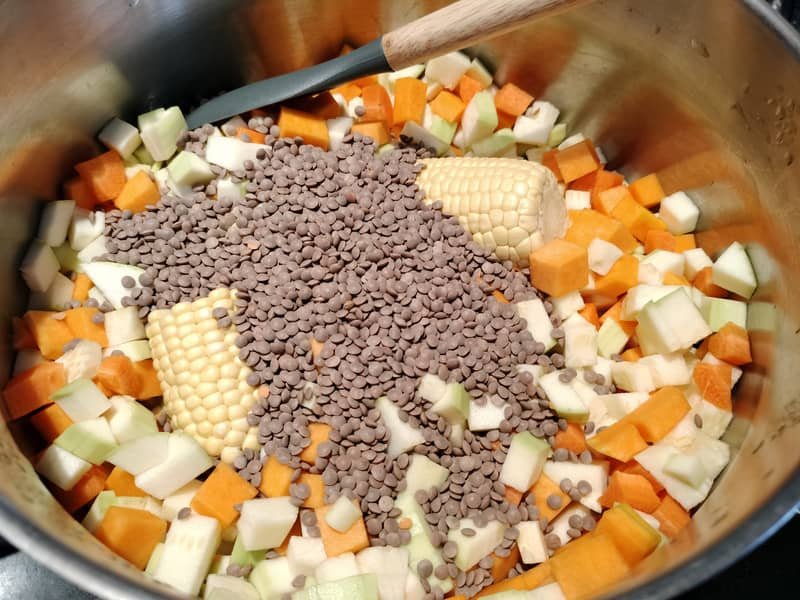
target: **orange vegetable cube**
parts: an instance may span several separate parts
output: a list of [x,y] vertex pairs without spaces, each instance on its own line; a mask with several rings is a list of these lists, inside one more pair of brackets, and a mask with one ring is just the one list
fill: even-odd
[[497,109],[515,118],[523,114],[535,98],[512,83],[506,83],[497,91],[494,98]]
[[261,482],[257,489],[266,497],[275,497],[288,496],[292,477],[294,469],[280,462],[275,455],[270,455],[263,465],[261,473]]
[[299,456],[301,460],[313,466],[317,458],[317,452],[320,444],[328,440],[330,435],[331,429],[330,425],[323,423],[312,423],[308,425],[310,441],[310,445],[303,449]]
[[658,205],[664,197],[665,194],[656,174],[654,172],[631,183],[629,188],[635,200],[641,205],[647,208],[652,208]]
[[484,88],[483,84],[477,80],[467,75],[463,75],[457,85],[457,92],[462,101],[465,105],[469,103],[473,96]]
[[75,201],[77,206],[89,210],[94,210],[99,201],[92,190],[91,186],[79,176],[68,180],[64,184],[64,197]]
[[332,94],[338,94],[342,96],[347,103],[354,98],[361,96],[361,89],[359,86],[352,83],[348,83],[337,87],[330,90]]
[[246,127],[238,127],[235,132],[235,137],[247,143],[252,143],[263,144],[266,138],[265,134]]
[[111,150],[76,165],[75,169],[81,177],[87,184],[96,198],[100,201],[113,200],[120,194],[126,182],[125,168],[121,157],[115,151]]
[[600,504],[606,508],[610,508],[617,502],[625,503],[636,509],[650,514],[660,505],[661,501],[648,480],[642,475],[626,473],[618,470],[611,475],[605,492],[599,499]]
[[727,363],[734,365],[743,365],[752,362],[748,332],[742,327],[731,322],[728,322],[716,333],[709,337],[708,349],[714,357]]
[[688,286],[690,285],[689,281],[682,276],[671,272],[666,272],[663,277],[663,285],[677,285]]
[[101,466],[93,466],[81,478],[72,489],[67,491],[53,486],[52,491],[54,496],[64,508],[68,512],[73,513],[83,507],[96,498],[99,493],[104,490],[104,484],[107,478],[107,472],[105,468]]
[[401,124],[411,120],[421,125],[422,123],[427,99],[427,83],[415,78],[406,77],[400,78],[395,82],[395,101],[393,113],[393,124]]
[[357,133],[372,138],[378,146],[380,146],[389,142],[390,137],[385,125],[383,122],[369,122],[371,123],[360,122],[353,125],[351,129],[351,133]]
[[258,490],[242,478],[226,463],[220,462],[197,491],[191,502],[191,508],[200,514],[216,518],[221,524],[223,528],[231,525],[238,519],[239,513],[233,506],[253,498],[257,495]]
[[321,119],[329,119],[341,116],[341,108],[332,95],[332,92],[325,91],[314,95],[307,95],[289,101],[286,105],[293,109],[310,114]]
[[376,83],[364,87],[362,90],[362,99],[364,103],[364,114],[361,118],[361,121],[368,122],[378,121],[383,122],[386,127],[390,128],[394,122],[392,103],[387,91],[382,85]]
[[152,358],[140,361],[132,362],[132,366],[135,373],[139,378],[141,382],[141,387],[137,395],[133,396],[139,400],[145,400],[162,395],[162,390],[156,372],[154,368]]
[[615,207],[624,199],[631,198],[628,188],[623,185],[619,185],[597,193],[592,196],[591,204],[592,208],[606,215],[610,215]]
[[643,353],[640,347],[633,347],[626,350],[620,355],[624,361],[631,362],[635,362],[643,357]]
[[51,395],[66,384],[66,374],[63,365],[53,362],[46,362],[35,366],[15,376],[7,383],[3,393],[6,406],[10,419],[16,419],[52,403]]
[[510,486],[506,485],[505,487],[504,498],[510,505],[518,506],[521,501],[524,493]]
[[728,291],[712,282],[712,267],[706,267],[697,272],[693,281],[692,285],[706,295],[706,296],[718,298],[727,298],[729,295]]
[[278,122],[281,137],[301,137],[306,144],[315,145],[327,150],[329,146],[329,138],[327,124],[325,120],[303,112],[285,107],[284,106],[281,110]]
[[623,301],[620,300],[601,315],[599,321],[601,326],[607,319],[614,319],[629,337],[633,336],[637,324],[636,321],[630,321],[621,319]]
[[574,423],[568,423],[567,429],[558,431],[555,436],[555,448],[563,448],[572,452],[579,454],[587,449],[585,434],[581,425]]
[[695,367],[693,374],[693,380],[697,387],[699,392],[704,399],[714,405],[723,410],[732,411],[731,390],[731,375],[732,369],[730,365],[722,364],[699,363]]
[[630,194],[629,196],[622,197],[612,210],[610,215],[622,222],[639,241],[644,242],[649,230],[666,230],[666,224],[648,210],[636,202]]
[[589,275],[588,256],[586,248],[562,239],[556,239],[533,251],[530,256],[531,281],[534,286],[550,295],[560,296],[572,291],[581,289],[587,284]]
[[[558,484],[542,473],[539,478],[530,489],[529,493],[533,496],[535,505],[539,510],[539,514],[551,521],[564,509],[570,504],[571,498],[561,490]],[[552,495],[557,495],[561,501],[559,507],[555,509],[551,508],[546,500]]]
[[356,553],[369,545],[369,542],[365,525],[363,518],[359,518],[346,532],[339,532],[328,525],[325,516],[330,509],[332,505],[327,505],[315,509],[315,513],[317,517],[317,523],[326,553],[328,557],[332,557],[349,552]]
[[621,186],[624,182],[624,178],[621,174],[614,171],[607,171],[602,168],[596,172],[596,176],[594,180],[594,184],[590,191],[591,193],[591,201],[593,208],[595,202],[598,200],[599,194],[614,187]]
[[625,417],[625,421],[635,426],[643,438],[648,442],[654,443],[665,437],[689,411],[691,407],[681,391],[677,387],[666,386],[650,394],[649,398]]
[[652,514],[660,523],[660,531],[670,538],[676,537],[691,521],[691,516],[680,504],[667,494],[663,498],[659,506]]
[[664,489],[663,485],[648,471],[641,466],[642,465],[634,460],[616,467],[620,470],[626,473],[640,475],[646,478],[650,483],[656,493],[660,494]]
[[621,222],[592,209],[586,209],[577,211],[569,211],[569,218],[570,224],[563,238],[587,249],[593,239],[598,238],[614,244],[625,253],[631,253],[638,245],[634,238]]
[[136,398],[140,394],[142,387],[142,382],[141,378],[134,368],[131,359],[124,355],[112,355],[103,359],[98,368],[95,379],[98,383],[103,385],[105,389],[110,390],[113,394],[128,395]]
[[522,573],[514,577],[495,581],[496,582],[482,590],[475,596],[476,599],[506,591],[518,590],[523,591],[528,590],[532,590],[538,587],[554,581],[549,560],[533,568]]
[[117,496],[128,497],[146,497],[149,495],[136,486],[134,476],[119,467],[115,466],[105,481],[104,485],[105,489],[113,491]]
[[431,111],[443,119],[452,123],[458,122],[463,114],[466,104],[456,95],[446,90],[442,90],[430,103]]
[[23,318],[17,317],[12,317],[11,321],[12,325],[12,342],[14,350],[31,349],[37,349],[37,343],[30,329],[25,322]]
[[83,302],[88,299],[88,293],[93,284],[90,278],[83,273],[79,273],[75,276],[72,298],[73,300],[77,300]]
[[297,483],[300,484],[306,484],[310,490],[310,495],[305,500],[301,506],[312,509],[319,508],[325,505],[324,498],[325,485],[321,475],[303,472],[300,476]]
[[630,566],[634,566],[657,548],[661,541],[661,537],[656,530],[648,524],[629,505],[622,503],[605,512],[601,518],[595,530],[595,535],[607,535],[612,539]]
[[578,312],[582,317],[592,324],[597,328],[599,328],[599,320],[597,306],[593,303],[589,302],[584,304],[584,308],[580,309]]
[[609,272],[605,275],[600,277],[595,280],[595,292],[613,297],[617,297],[626,292],[632,287],[637,285],[638,279],[639,261],[631,255],[623,255],[615,262]]
[[667,231],[657,230],[649,230],[644,241],[645,253],[649,253],[657,249],[674,252],[676,252],[677,241],[675,236]]
[[647,443],[634,425],[622,420],[602,430],[586,441],[587,445],[596,452],[623,462],[629,461],[637,454],[647,448]]
[[91,319],[100,312],[97,308],[85,307],[78,307],[64,312],[64,321],[72,333],[73,338],[93,341],[97,343],[102,347],[108,346],[108,341],[103,323],[96,323]]
[[565,181],[557,163],[556,156],[558,154],[558,150],[554,149],[543,153],[541,159],[542,165],[546,167],[552,171],[556,177],[557,181],[561,182]]
[[69,416],[56,404],[52,404],[31,416],[30,420],[32,425],[46,442],[51,443],[73,423]]
[[75,338],[64,319],[54,318],[57,313],[46,311],[27,311],[23,317],[25,324],[31,332],[42,355],[50,361],[63,355],[63,346]]
[[494,581],[500,581],[506,578],[509,572],[520,560],[520,551],[518,545],[514,544],[509,554],[503,557],[499,556],[495,553],[492,554],[493,563],[490,572]]
[[578,143],[559,151],[555,155],[555,159],[564,181],[568,183],[600,168],[601,164],[591,141],[584,140]]
[[550,559],[553,576],[560,586],[565,597],[569,600],[589,598],[599,594],[606,588],[624,579],[630,571],[628,563],[617,545],[609,535],[603,535],[595,532],[590,536],[585,536],[573,541]]
[[516,117],[511,116],[504,112],[497,110],[498,124],[494,131],[497,131],[503,129],[512,129],[516,121]]
[[677,252],[684,252],[684,251],[696,248],[696,242],[694,234],[684,234],[676,236],[675,241],[676,239],[675,250]]
[[107,511],[102,521],[95,532],[95,536],[111,550],[141,570],[145,568],[153,551],[158,544],[164,540],[167,529],[167,522],[159,518],[147,511],[117,506],[111,506]]

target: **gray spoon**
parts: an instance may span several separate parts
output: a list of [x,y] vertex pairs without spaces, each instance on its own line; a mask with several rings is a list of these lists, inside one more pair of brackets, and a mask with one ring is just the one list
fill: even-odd
[[348,54],[311,67],[247,85],[217,97],[196,109],[187,118],[188,127],[194,128],[208,122],[216,122],[253,109],[274,104],[300,96],[316,93],[361,77],[404,68],[445,53],[464,48],[480,40],[498,35],[519,27],[535,17],[547,16],[583,3],[588,0],[461,0],[388,33]]

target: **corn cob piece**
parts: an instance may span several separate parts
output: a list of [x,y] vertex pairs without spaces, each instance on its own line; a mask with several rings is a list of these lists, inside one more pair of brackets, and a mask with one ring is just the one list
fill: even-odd
[[191,302],[182,302],[169,309],[156,310],[150,313],[146,330],[152,351],[154,366],[163,391],[164,407],[173,429],[182,431],[194,437],[210,455],[230,464],[245,448],[258,449],[257,428],[249,425],[246,418],[251,408],[258,399],[258,391],[245,381],[251,370],[240,361],[235,343],[237,333],[234,326],[221,330],[212,314],[214,308],[221,307],[233,313],[235,290],[221,288],[210,293],[208,297]]
[[499,260],[511,260],[517,266],[527,266],[530,253],[547,242],[564,234],[566,223],[566,208],[562,193],[552,172],[539,163],[510,158],[464,157],[422,159],[425,168],[417,175],[417,183],[425,192],[427,203],[441,201],[443,213],[457,217],[464,228],[472,234],[475,242],[493,252]]

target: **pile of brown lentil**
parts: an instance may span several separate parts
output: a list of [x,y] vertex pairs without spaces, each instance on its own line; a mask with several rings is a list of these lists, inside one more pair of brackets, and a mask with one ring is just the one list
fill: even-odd
[[[373,141],[356,134],[335,151],[325,151],[296,139],[275,139],[276,129],[270,118],[256,118],[248,126],[267,135],[268,147],[234,173],[213,167],[218,179],[230,177],[246,186],[242,200],[215,199],[217,179],[184,198],[165,194],[158,205],[140,213],[113,211],[107,215],[107,260],[141,266],[146,272],[125,302],[139,307],[142,319],[153,309],[194,300],[221,286],[238,290],[235,314],[214,313],[221,326],[236,325],[241,359],[253,369],[250,385],[268,385],[269,393],[247,418],[258,427],[262,453],[246,451],[234,463],[243,477],[258,485],[263,461],[270,455],[296,469],[291,493],[298,505],[310,494],[307,485],[295,483],[303,468],[323,475],[328,503],[343,494],[360,501],[372,545],[400,546],[411,539],[393,499],[403,489],[408,453],[392,459],[386,452],[389,434],[374,403],[384,394],[401,409],[401,418],[422,431],[426,443],[413,449],[450,470],[444,485],[415,493],[447,563],[433,575],[455,578],[458,592],[470,596],[492,582],[490,556],[466,574],[452,564],[456,547],[445,536],[464,517],[472,517],[478,526],[495,518],[510,526],[496,555],[508,555],[518,535],[517,522],[540,518],[531,501],[509,506],[498,478],[513,432],[526,430],[549,440],[567,423],[558,419],[528,373],[517,372],[519,364],[563,365],[563,356],[544,356],[544,346],[531,337],[512,305],[498,302],[490,293],[498,289],[511,301],[536,296],[527,275],[495,260],[453,218],[422,202],[422,192],[413,182],[427,151],[408,146],[377,155]],[[464,430],[462,443],[451,443],[452,427],[415,392],[425,372],[463,384],[476,403],[506,404],[505,418],[498,429],[479,434]],[[322,421],[332,426],[330,440],[320,445],[315,465],[304,465],[298,456],[310,442],[308,424]],[[209,126],[189,133],[183,141],[187,149],[202,155]],[[316,360],[311,352],[311,337],[324,344]],[[578,459],[557,451],[556,460]],[[442,592],[435,587],[427,590],[433,599]],[[318,532],[314,522],[308,523],[312,535]]]

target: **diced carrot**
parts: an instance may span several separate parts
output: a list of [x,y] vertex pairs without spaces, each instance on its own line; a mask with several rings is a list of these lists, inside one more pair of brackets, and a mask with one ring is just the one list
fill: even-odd
[[377,84],[378,80],[377,75],[369,75],[356,79],[350,82],[362,88],[366,87],[370,85]]
[[15,350],[30,349],[36,349],[37,345],[36,340],[30,329],[25,322],[23,318],[17,317],[12,317],[12,329],[13,347]]
[[258,493],[257,489],[241,477],[229,466],[221,461],[198,489],[191,502],[191,506],[197,513],[215,518],[221,522],[223,528],[232,525],[240,515],[234,507],[235,505],[254,498]]
[[27,311],[23,317],[25,323],[32,334],[40,351],[45,358],[51,360],[58,358],[62,355],[64,346],[74,338],[73,334],[64,319],[54,318],[57,313],[46,311]]
[[583,288],[587,283],[589,274],[587,249],[569,241],[557,238],[547,243],[530,254],[531,282],[536,288],[554,296],[559,296]]
[[497,111],[498,120],[498,124],[495,129],[497,131],[503,129],[512,129],[515,124],[517,117],[512,116],[502,111]]
[[558,150],[554,149],[542,154],[541,161],[542,165],[546,167],[552,171],[556,177],[557,181],[564,182],[564,178],[560,170],[555,156],[558,154]]
[[498,290],[493,290],[492,292],[492,296],[499,302],[503,304],[509,304],[509,302],[505,295],[500,291]]
[[294,469],[280,462],[275,455],[270,455],[263,465],[261,473],[261,482],[257,489],[266,497],[277,497],[288,496]]
[[458,157],[463,156],[463,151],[462,149],[457,147],[458,146],[451,145],[450,150],[453,154],[453,155]]
[[643,353],[640,347],[635,347],[624,350],[621,355],[623,360],[629,362],[635,362],[643,357]]
[[369,542],[365,525],[363,518],[359,518],[346,532],[339,532],[328,525],[325,516],[330,509],[332,505],[328,505],[314,509],[317,517],[317,523],[326,553],[328,557],[333,557],[344,553],[351,552],[355,553],[368,546]]
[[719,331],[708,338],[709,340],[708,348],[713,356],[727,363],[734,365],[743,365],[752,362],[749,337],[747,331],[742,327],[731,322],[727,322]]
[[635,200],[641,205],[647,208],[652,208],[658,205],[664,197],[665,194],[656,174],[654,172],[631,183],[629,188]]
[[590,536],[585,536],[573,541],[550,559],[553,576],[558,583],[567,600],[582,599],[593,597],[608,587],[624,579],[630,570],[629,564],[611,536],[595,533]]
[[619,185],[596,193],[592,199],[591,204],[592,208],[605,215],[611,215],[613,210],[623,199],[632,198],[628,189],[623,185]]
[[135,373],[139,376],[141,383],[140,391],[134,397],[139,400],[145,400],[162,395],[162,390],[153,363],[152,358],[140,361],[132,362],[132,366]]
[[621,185],[624,183],[624,178],[621,174],[614,171],[607,171],[602,168],[597,171],[593,186],[590,191],[591,193],[590,200],[593,206],[602,192]]
[[430,107],[432,112],[447,121],[454,123],[458,122],[462,115],[465,108],[465,103],[456,95],[446,90],[442,90],[430,103]]
[[72,299],[82,302],[88,299],[88,293],[93,284],[90,278],[83,273],[78,273],[75,278],[73,283],[74,283]]
[[684,234],[676,236],[676,244],[675,251],[678,252],[684,252],[684,251],[696,248],[696,240],[694,234]]
[[666,494],[662,499],[660,505],[652,512],[652,516],[656,518],[660,524],[659,530],[670,538],[676,537],[691,521],[691,515],[677,502],[670,495]]
[[[570,497],[561,490],[558,484],[542,473],[539,478],[534,484],[528,492],[533,495],[535,505],[539,510],[539,514],[551,521],[564,509],[568,506],[571,501]],[[559,508],[555,509],[551,508],[547,501],[548,497],[555,494],[561,501]]]
[[690,282],[680,275],[670,272],[666,272],[663,277],[663,285],[674,285],[689,286]]
[[600,168],[601,164],[591,141],[584,140],[557,152],[555,159],[564,181],[568,183]]
[[145,568],[154,549],[164,539],[167,529],[167,522],[144,510],[117,506],[110,506],[107,511],[102,521],[95,532],[95,536],[111,550],[141,570]]
[[647,443],[634,425],[622,420],[602,430],[586,441],[587,445],[596,452],[623,462],[627,462],[640,452],[647,448]]
[[347,83],[342,85],[335,88],[331,89],[331,93],[340,95],[348,102],[354,98],[361,96],[361,88],[353,83]]
[[518,545],[514,544],[508,555],[503,557],[499,556],[493,552],[491,556],[493,560],[492,566],[490,571],[493,581],[500,581],[506,578],[509,572],[520,561],[520,553]]
[[113,200],[120,194],[126,182],[125,169],[124,164],[119,154],[111,150],[74,166],[78,173],[89,186],[96,198],[100,201]]
[[587,191],[591,192],[600,173],[604,172],[601,167],[601,170],[593,171],[569,183],[567,187],[571,190],[583,191]]
[[654,490],[657,494],[661,493],[664,489],[660,482],[648,471],[641,466],[642,465],[634,460],[621,464],[617,469],[629,474],[634,474],[643,476],[649,481]]
[[634,566],[657,548],[661,541],[661,537],[655,529],[645,522],[643,518],[634,511],[632,507],[623,503],[605,512],[598,523],[594,535],[607,535],[612,539],[630,566]]
[[391,127],[394,121],[392,103],[387,91],[382,85],[376,83],[367,86],[362,89],[362,99],[364,103],[364,114],[361,120],[365,122],[379,121],[384,123],[387,128]]
[[293,109],[309,114],[322,119],[329,119],[341,116],[341,108],[332,95],[332,91],[326,91],[310,96],[304,96],[287,102],[286,105]]
[[395,95],[393,113],[393,124],[400,124],[410,120],[422,125],[422,123],[426,104],[427,84],[419,79],[408,77],[400,78],[395,82]]
[[96,376],[96,380],[103,385],[106,389],[111,390],[114,394],[127,395],[136,397],[140,394],[142,387],[142,379],[136,371],[130,358],[124,355],[114,355],[104,358],[98,367]]
[[605,275],[600,277],[595,280],[595,291],[599,293],[612,297],[617,297],[626,292],[638,283],[638,279],[639,261],[631,255],[623,255],[614,263],[609,272]]
[[266,138],[265,134],[246,127],[238,127],[235,132],[235,137],[245,142],[252,143],[263,144]]
[[609,479],[608,485],[604,493],[599,499],[600,504],[606,508],[610,508],[617,502],[623,502],[638,510],[651,514],[660,504],[660,500],[649,481],[641,475],[626,473],[622,471],[615,471]]
[[136,485],[134,476],[117,466],[115,466],[105,481],[104,485],[105,489],[113,491],[117,496],[128,497],[148,497],[147,493],[143,491]]
[[463,75],[457,85],[457,92],[462,101],[465,105],[469,103],[473,96],[484,88],[483,84],[477,80],[467,75]]
[[340,49],[339,55],[337,56],[343,56],[348,54],[353,51],[354,48],[349,44],[347,43],[343,43]]
[[587,248],[596,237],[615,245],[625,253],[631,253],[638,245],[633,236],[621,222],[592,209],[586,209],[577,211],[569,211],[569,220],[570,224],[565,234],[565,239]]
[[676,252],[676,245],[677,241],[675,236],[667,231],[657,230],[649,230],[644,241],[645,252],[649,253],[657,249],[664,250],[672,252]]
[[572,452],[579,454],[587,449],[586,442],[586,438],[582,426],[575,423],[568,423],[566,430],[559,430],[555,436],[555,448],[563,448]]
[[64,184],[64,194],[65,198],[76,201],[76,206],[89,210],[93,210],[99,202],[92,189],[88,183],[79,176],[67,180]]
[[156,205],[160,199],[160,193],[158,188],[154,181],[144,171],[140,171],[127,181],[119,194],[114,201],[115,206],[121,210],[130,210],[133,212],[142,212],[150,205]]
[[492,585],[488,586],[479,592],[475,597],[475,599],[507,591],[519,590],[520,591],[531,590],[553,581],[550,561],[546,561],[533,568],[518,575],[512,578],[497,580]]
[[101,323],[96,323],[92,320],[94,316],[100,312],[97,308],[87,307],[78,307],[64,312],[64,321],[72,333],[72,338],[82,339],[96,342],[102,347],[108,346],[108,341],[104,325]]
[[375,141],[378,146],[385,144],[389,141],[390,137],[385,124],[382,122],[362,122],[356,123],[351,127],[351,133],[359,133],[362,135],[370,137]]
[[310,337],[310,344],[312,355],[314,359],[318,358],[321,353],[325,343],[319,341],[312,337]]
[[323,423],[312,423],[308,425],[309,432],[310,444],[300,453],[299,458],[303,461],[313,466],[317,458],[318,447],[322,443],[328,441],[330,435],[331,429],[330,425]]
[[578,311],[581,316],[596,327],[599,327],[599,320],[597,306],[593,303],[590,302],[585,304],[583,308]]
[[612,319],[618,323],[618,324],[629,337],[634,334],[637,323],[634,321],[623,320],[621,317],[623,304],[623,300],[620,300],[600,316],[599,321],[601,325],[608,319]]
[[46,362],[37,365],[15,376],[7,383],[3,393],[10,420],[16,419],[52,403],[51,395],[66,384],[66,374],[63,365],[53,362]]
[[510,505],[518,506],[522,499],[523,494],[524,493],[510,486],[506,485],[505,487],[504,498]]
[[706,267],[698,271],[693,281],[692,285],[706,295],[706,296],[718,298],[727,298],[729,294],[725,289],[717,285],[712,282],[712,267]]
[[535,98],[514,84],[509,82],[500,87],[496,93],[494,98],[497,109],[513,117],[518,117],[524,113],[526,109],[530,106]]
[[695,367],[693,374],[693,380],[696,385],[701,396],[707,401],[721,409],[728,411],[732,411],[731,390],[731,366],[723,363],[721,364],[699,363]]
[[611,211],[610,216],[616,218],[626,226],[636,239],[642,242],[645,241],[648,231],[653,230],[666,230],[666,224],[648,210],[636,202],[630,194],[620,199]]
[[676,387],[666,386],[650,394],[649,398],[625,417],[625,421],[635,426],[645,441],[652,443],[657,442],[667,435],[688,412],[691,408],[682,391]]
[[321,475],[304,472],[300,476],[298,480],[298,484],[305,484],[309,487],[310,493],[308,497],[304,501],[302,507],[315,509],[324,506],[324,497],[325,485]]
[[68,513],[73,513],[83,507],[96,498],[99,493],[103,491],[105,482],[108,475],[107,471],[101,466],[92,466],[81,478],[69,492],[55,487],[53,487],[53,495]]
[[30,420],[32,425],[46,442],[51,443],[73,423],[67,414],[56,404],[52,404],[31,416]]
[[281,137],[301,137],[305,143],[318,146],[327,151],[329,144],[329,138],[327,124],[325,120],[306,113],[285,107],[284,106],[281,110],[278,122]]

